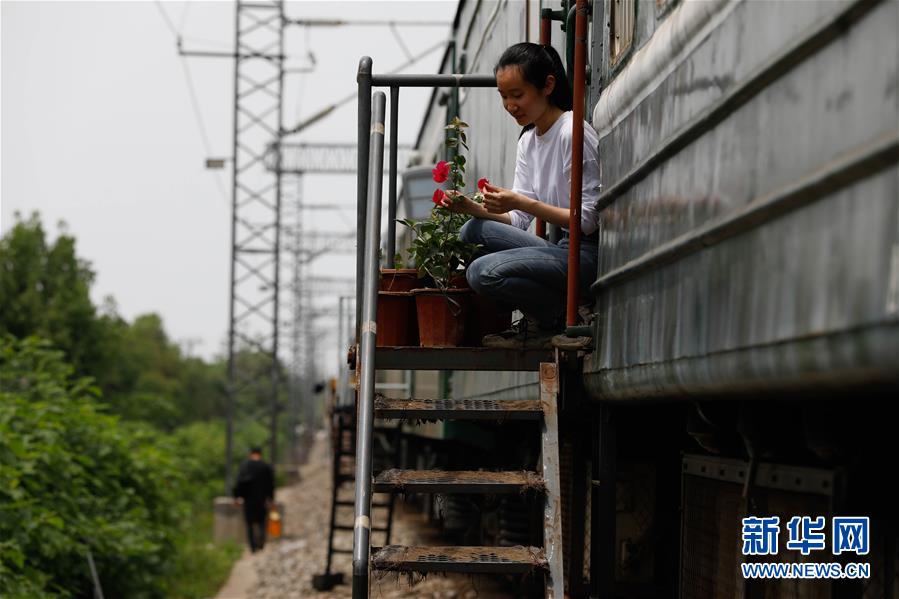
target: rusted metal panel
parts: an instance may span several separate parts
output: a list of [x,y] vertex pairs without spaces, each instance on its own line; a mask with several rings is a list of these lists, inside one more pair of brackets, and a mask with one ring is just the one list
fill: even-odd
[[424,399],[389,399],[379,395],[375,401],[375,413],[378,418],[393,418],[433,420],[441,419],[446,420],[539,420],[542,416],[542,406],[538,400],[516,400],[506,401],[484,400]]
[[387,546],[377,551],[372,558],[372,569],[384,571],[435,572],[522,574],[546,568],[546,560],[540,548],[518,546],[510,547],[417,547]]
[[378,492],[419,492],[442,493],[516,493],[532,490],[542,491],[545,487],[543,478],[535,472],[523,471],[453,471],[431,470],[411,470],[389,469],[377,475],[374,481],[374,490]]
[[546,487],[543,523],[544,539],[544,548],[549,569],[549,578],[546,584],[546,599],[564,599],[564,572],[561,492],[557,402],[559,390],[558,368],[556,362],[540,364],[540,400],[543,405],[544,416],[541,438],[541,469]]
[[[695,456],[685,456],[685,464],[690,464],[682,479],[682,543],[679,598],[688,599],[727,599],[746,596],[744,579],[738,574],[738,564],[748,559],[740,554],[740,527],[731,525],[745,516],[743,482],[730,476],[741,468],[731,460],[703,455],[697,462]],[[833,503],[827,493],[804,492],[791,485],[796,478],[823,481],[832,480],[825,471],[805,468],[786,468],[779,465],[760,465],[754,496],[759,505],[764,505],[767,513],[780,515],[783,520],[794,513],[811,513],[829,518],[833,515]],[[766,597],[811,597],[823,599],[835,596],[831,582],[824,580],[806,580],[797,588],[796,581],[772,579],[754,582],[753,590]],[[816,559],[813,553],[805,557],[782,546],[777,554],[764,558],[777,562],[808,562]],[[774,472],[786,477],[773,485],[766,485]],[[742,463],[744,474],[748,473],[747,463]],[[705,465],[706,473],[698,472]]]

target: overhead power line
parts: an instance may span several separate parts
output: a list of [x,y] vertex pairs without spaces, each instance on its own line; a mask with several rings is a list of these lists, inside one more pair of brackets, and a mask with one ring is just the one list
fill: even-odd
[[[284,131],[285,136],[297,133],[325,117],[337,108],[353,100],[357,99],[358,95],[358,91],[354,91],[346,96],[315,113],[314,115],[290,129]],[[436,50],[445,46],[449,40],[444,39],[423,51],[416,56],[393,69],[385,74],[395,74],[417,62]]]
[[[214,155],[204,121],[203,122],[202,114],[187,61],[182,57],[180,57],[195,119],[203,142],[207,157]],[[226,206],[230,207],[230,200],[224,186],[220,173],[215,173],[213,177],[220,195]]]
[[168,28],[175,37],[179,37],[179,33],[159,0],[154,0],[154,4],[155,4]]
[[[194,116],[207,157],[214,155],[199,103],[189,66],[183,56],[179,56]],[[160,1],[153,0],[165,23],[179,45],[182,38],[180,30],[175,28],[174,24]],[[213,177],[219,194],[226,206],[230,206],[230,201],[220,174],[216,173]],[[187,7],[184,8],[181,19],[181,27],[183,28],[186,19]]]

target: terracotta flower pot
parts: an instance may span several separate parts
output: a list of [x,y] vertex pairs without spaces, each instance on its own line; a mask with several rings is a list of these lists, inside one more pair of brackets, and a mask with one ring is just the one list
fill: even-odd
[[417,318],[415,300],[410,292],[394,292],[380,291],[378,295],[377,320],[377,346],[418,346]]
[[463,344],[465,337],[465,331],[472,292],[468,289],[450,289],[443,291],[439,289],[425,288],[411,291],[415,299],[418,318],[420,345],[424,347],[456,347]]
[[512,310],[501,308],[494,299],[485,295],[473,294],[469,314],[466,332],[466,345],[474,347],[481,346],[481,340],[486,335],[503,331],[510,328],[512,319]]
[[420,286],[418,282],[418,271],[415,269],[393,269],[381,268],[380,273],[379,291],[402,292],[408,292],[415,288]]

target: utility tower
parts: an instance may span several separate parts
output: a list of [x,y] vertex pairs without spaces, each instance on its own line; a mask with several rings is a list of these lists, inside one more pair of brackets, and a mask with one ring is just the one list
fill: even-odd
[[[239,404],[252,415],[269,414],[269,460],[279,459],[277,439],[282,374],[279,369],[279,288],[281,281],[282,185],[284,173],[300,175],[304,172],[355,172],[355,145],[337,144],[315,147],[300,143],[290,148],[290,164],[282,166],[282,140],[330,114],[335,108],[355,98],[355,93],[319,111],[312,118],[289,129],[284,127],[282,110],[284,74],[310,72],[312,68],[285,68],[284,42],[285,28],[290,25],[329,27],[348,25],[390,26],[409,59],[398,70],[413,64],[442,45],[442,41],[416,57],[409,55],[394,26],[444,26],[448,24],[428,21],[407,22],[286,19],[283,0],[236,0],[235,45],[233,52],[184,50],[180,33],[175,31],[179,56],[230,58],[235,61],[232,169],[232,226],[226,415],[226,491],[230,491],[233,481],[235,419]],[[293,256],[294,300],[292,326],[312,320],[320,313],[310,309],[311,286],[299,284],[307,278],[304,266],[322,254],[347,250],[349,238],[335,236],[309,247],[307,235],[302,233],[302,207],[297,196],[296,227],[291,233],[290,251]],[[296,380],[303,364],[308,378],[315,369],[308,364],[314,355],[315,332],[291,332],[293,346],[291,370]],[[220,168],[225,159],[206,160],[208,168]],[[296,417],[296,393],[291,394],[291,416]],[[334,209],[324,205],[306,205],[306,209]],[[292,441],[295,420],[289,429]],[[318,165],[310,168],[310,159]]]
[[338,295],[349,292],[353,284],[353,279],[340,280],[312,276],[311,264],[317,257],[338,252],[353,253],[356,232],[350,230],[343,234],[329,234],[310,231],[306,224],[311,211],[334,211],[353,206],[330,203],[309,203],[303,199],[302,185],[304,174],[353,174],[355,170],[355,144],[280,144],[274,143],[265,156],[266,167],[282,176],[285,186],[290,188],[289,198],[283,205],[283,219],[282,228],[291,282],[289,287],[290,315],[285,325],[290,334],[290,384],[288,388],[287,433],[288,463],[296,463],[299,457],[296,428],[301,419],[308,428],[313,424],[315,409],[311,395],[316,376],[316,340],[320,336],[315,324],[323,314],[313,306],[316,295]]
[[233,480],[234,446],[234,424],[237,402],[250,394],[251,400],[263,399],[269,414],[269,462],[277,461],[277,425],[280,379],[278,358],[280,246],[281,173],[266,168],[264,159],[267,149],[282,136],[282,98],[284,71],[284,9],[282,1],[263,0],[243,1],[236,2],[232,193],[232,239],[230,289],[227,407],[226,477],[229,488]]

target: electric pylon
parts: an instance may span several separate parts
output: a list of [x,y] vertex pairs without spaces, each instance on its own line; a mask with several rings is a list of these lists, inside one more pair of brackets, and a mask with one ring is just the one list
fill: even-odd
[[281,173],[266,168],[264,159],[267,149],[282,136],[282,98],[284,71],[284,9],[282,1],[263,0],[243,1],[236,2],[232,193],[232,239],[230,289],[227,404],[226,411],[226,478],[229,489],[233,481],[234,441],[234,424],[237,402],[249,392],[253,393],[252,401],[261,400],[269,405],[269,460],[273,463],[278,459],[277,430],[280,378],[278,357],[280,244]]

